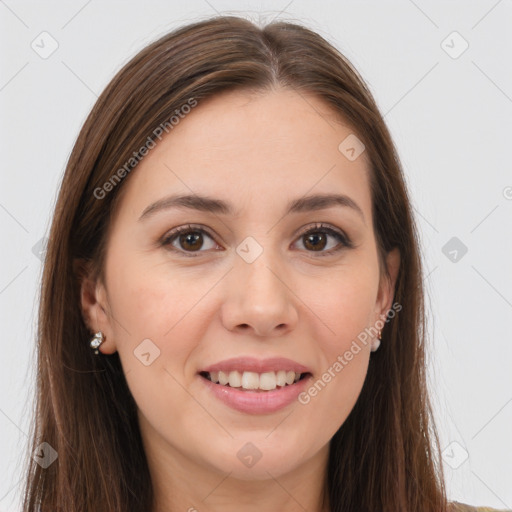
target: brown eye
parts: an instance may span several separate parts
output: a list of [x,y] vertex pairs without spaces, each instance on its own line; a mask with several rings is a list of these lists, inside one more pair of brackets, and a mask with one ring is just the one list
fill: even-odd
[[327,238],[325,233],[317,232],[315,233],[311,233],[304,236],[305,241],[304,243],[305,247],[314,251],[323,250],[327,243]]
[[[198,228],[189,225],[177,228],[166,235],[161,242],[161,245],[181,253],[187,256],[197,256],[191,253],[198,253],[205,252],[204,248],[209,249],[217,247],[217,245],[213,239],[204,229]],[[210,245],[208,246],[207,240],[210,240]]]
[[197,232],[189,232],[186,234],[180,234],[178,238],[180,243],[181,247],[187,250],[191,250],[195,251],[201,248],[202,244],[203,244],[202,237],[201,233]]
[[[317,224],[311,229],[306,230],[300,235],[299,240],[301,240],[307,252],[315,252],[319,256],[326,256],[331,255],[345,248],[352,248],[353,244],[349,238],[346,235],[339,231],[323,224]],[[337,244],[330,242],[331,238],[338,242]],[[327,246],[329,250],[325,250]]]

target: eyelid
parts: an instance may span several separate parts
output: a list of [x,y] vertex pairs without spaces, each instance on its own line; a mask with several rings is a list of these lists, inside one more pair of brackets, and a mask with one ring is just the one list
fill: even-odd
[[[315,257],[328,256],[337,253],[343,249],[349,249],[355,246],[349,237],[340,229],[327,223],[317,222],[312,225],[310,224],[302,228],[295,236],[295,241],[309,232],[323,231],[339,240],[339,243],[337,247],[328,251],[304,251],[315,254]],[[185,251],[176,248],[171,245],[171,241],[182,233],[193,232],[195,231],[204,233],[210,237],[217,245],[216,236],[211,233],[209,229],[201,225],[195,224],[187,224],[175,228],[167,232],[161,239],[159,243],[161,246],[168,247],[170,250],[186,257],[196,257],[207,251]]]
[[296,237],[302,236],[310,232],[320,231],[324,231],[331,235],[340,237],[345,245],[350,248],[355,247],[353,243],[346,233],[342,230],[338,228],[327,223],[319,222],[306,226],[300,230]]
[[159,240],[159,245],[170,249],[170,250],[186,257],[196,257],[207,251],[185,251],[176,248],[171,245],[171,240],[177,237],[182,233],[193,232],[195,231],[205,233],[218,245],[216,240],[216,236],[211,233],[209,229],[201,225],[195,224],[187,224],[175,228],[165,233],[163,237]]
[[324,222],[319,222],[303,227],[296,236],[297,241],[303,236],[309,233],[324,232],[338,240],[338,244],[333,248],[326,251],[305,251],[308,255],[308,257],[315,258],[334,256],[340,253],[341,251],[354,248],[355,245],[347,234],[341,229]]

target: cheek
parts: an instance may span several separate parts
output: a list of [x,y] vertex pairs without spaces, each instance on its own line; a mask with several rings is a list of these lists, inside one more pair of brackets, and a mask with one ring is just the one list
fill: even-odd
[[161,338],[171,336],[172,331],[180,329],[183,325],[182,321],[207,290],[205,283],[196,281],[192,283],[186,272],[175,272],[169,273],[164,264],[150,264],[142,258],[123,258],[123,264],[111,269],[109,277],[109,299],[113,306],[113,312],[119,320],[123,319],[127,330],[132,336]]
[[195,310],[194,305],[199,301],[198,294],[206,292],[187,286],[186,278],[168,278],[161,268],[146,269],[124,265],[111,273],[111,287],[110,300],[113,305],[114,327],[117,349],[130,391],[142,414],[147,418],[151,418],[151,423],[164,429],[172,427],[179,419],[171,411],[181,411],[185,414],[189,408],[193,409],[194,404],[183,387],[189,377],[187,373],[187,360],[201,338],[201,323],[193,321]]
[[188,356],[194,348],[194,340],[202,339],[197,331],[199,324],[190,322],[190,317],[198,300],[198,290],[186,284],[187,278],[176,274],[171,277],[167,275],[162,265],[149,265],[142,260],[124,258],[122,265],[110,266],[109,283],[109,299],[113,320],[112,324],[117,350],[134,396],[152,393],[161,386],[166,387],[168,396],[177,384],[172,375],[181,383],[185,364]]
[[335,276],[331,277],[327,286],[316,292],[312,308],[328,329],[322,329],[329,334],[324,340],[324,351],[331,357],[336,356],[349,348],[352,341],[372,325],[375,312],[375,306],[378,288],[377,283],[377,276],[371,267],[357,269],[353,267],[347,268]]
[[372,324],[378,287],[377,283],[378,275],[370,264],[361,259],[362,263],[358,268],[349,265],[338,272],[321,291],[317,291],[315,295],[310,294],[312,301],[312,309],[317,315],[321,323],[329,328],[320,328],[325,335],[321,337],[315,336],[318,350],[321,355],[319,371],[299,402],[325,420],[318,423],[318,428],[331,436],[346,419],[358,398],[366,377],[370,353],[368,329]]

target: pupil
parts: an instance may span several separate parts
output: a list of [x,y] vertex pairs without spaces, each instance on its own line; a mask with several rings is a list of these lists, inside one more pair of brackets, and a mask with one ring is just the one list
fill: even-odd
[[[199,233],[195,232],[196,233],[188,233],[184,235],[181,235],[180,242],[181,243],[187,245],[191,240],[190,244],[190,248],[195,249],[197,249],[201,247],[201,236]],[[193,241],[194,237],[196,240],[195,244]]]
[[[323,235],[319,234],[311,234],[307,236],[307,240],[306,245],[310,243],[313,240],[312,246],[314,250],[319,248],[322,249],[325,247],[325,238]],[[322,243],[318,244],[318,240],[319,238],[323,239],[323,245]]]

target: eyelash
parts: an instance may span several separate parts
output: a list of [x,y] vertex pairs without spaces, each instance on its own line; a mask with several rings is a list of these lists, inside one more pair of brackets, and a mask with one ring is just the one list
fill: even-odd
[[[308,234],[322,232],[332,236],[337,239],[340,243],[337,247],[328,251],[319,251],[317,254],[318,257],[328,256],[338,252],[345,248],[350,249],[354,247],[352,241],[342,232],[332,228],[328,225],[321,223],[317,223],[313,226],[309,226],[300,232],[297,238],[298,239]],[[174,240],[181,234],[192,232],[198,232],[207,234],[211,239],[215,241],[213,235],[202,227],[189,224],[177,228],[166,234],[160,241],[160,245],[168,248],[187,257],[197,257],[201,253],[207,251],[186,251],[176,248],[171,245]],[[314,251],[306,251],[309,252],[316,252]]]

